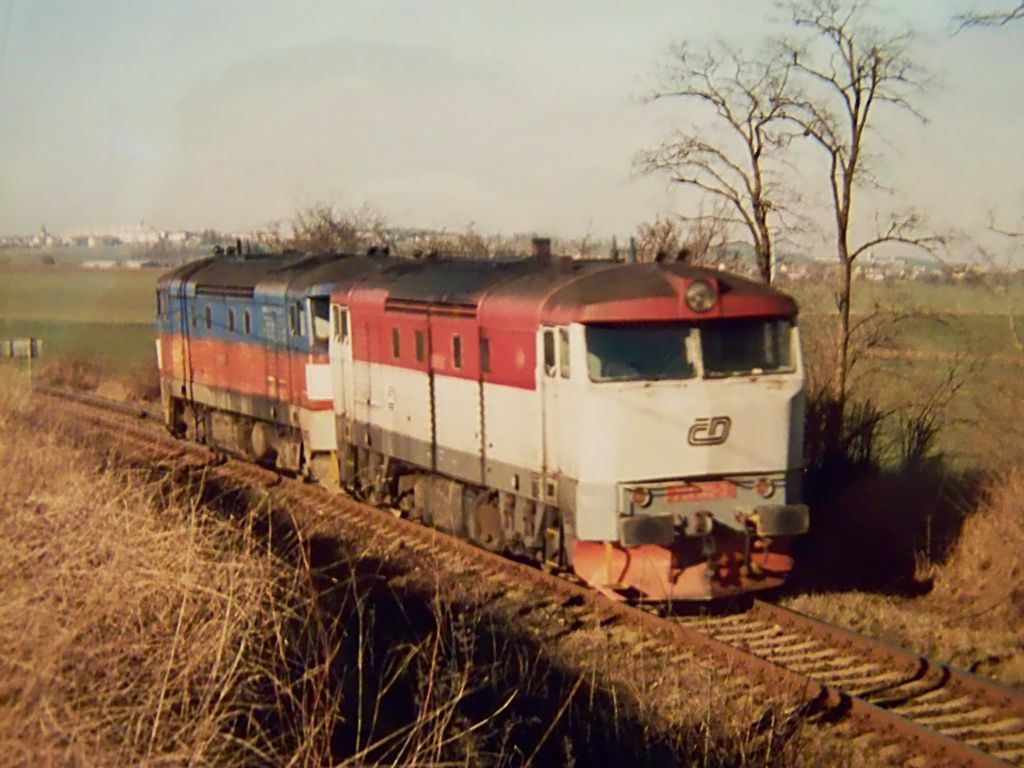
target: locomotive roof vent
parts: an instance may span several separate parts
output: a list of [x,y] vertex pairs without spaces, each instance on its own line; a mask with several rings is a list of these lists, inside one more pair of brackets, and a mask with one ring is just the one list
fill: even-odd
[[236,238],[235,243],[225,246],[215,245],[213,249],[213,255],[216,257],[226,257],[234,259],[244,259],[252,256],[251,243],[247,242],[245,251],[243,253],[243,246],[241,238]]
[[551,239],[546,237],[535,237],[532,241],[532,256],[534,260],[547,262],[551,260]]

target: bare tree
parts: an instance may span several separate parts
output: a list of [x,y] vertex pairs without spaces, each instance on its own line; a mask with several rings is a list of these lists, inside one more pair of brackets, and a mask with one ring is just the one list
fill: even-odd
[[[751,271],[749,262],[740,250],[727,248],[728,226],[724,223],[726,202],[718,201],[710,213],[705,215],[705,208],[701,207],[700,215],[687,222],[687,228],[679,235],[682,243],[679,258],[694,266],[705,266],[750,275]],[[760,275],[760,268],[755,269]]]
[[960,28],[975,26],[1002,26],[1016,20],[1024,19],[1024,0],[1015,7],[1003,11],[989,12],[970,11],[955,17],[954,21],[958,23]]
[[773,231],[770,219],[781,211],[780,191],[773,183],[768,163],[770,153],[784,142],[785,137],[775,129],[781,128],[787,102],[791,63],[785,58],[750,59],[721,42],[714,49],[699,53],[692,52],[684,44],[676,48],[663,86],[652,95],[653,100],[676,98],[701,104],[712,117],[719,131],[712,136],[694,127],[679,131],[655,149],[640,153],[635,163],[643,172],[667,174],[673,182],[689,186],[728,204],[721,223],[738,225],[748,232],[755,250],[759,274],[766,283],[773,277]]
[[877,108],[888,108],[924,120],[914,105],[914,97],[923,89],[925,75],[911,55],[912,33],[905,31],[889,35],[865,23],[865,12],[870,6],[869,0],[791,0],[783,5],[791,11],[793,23],[804,38],[781,41],[803,91],[785,110],[786,116],[826,154],[839,272],[836,300],[839,324],[833,392],[839,424],[847,401],[851,346],[851,299],[854,262],[862,255],[884,244],[899,244],[929,251],[943,242],[938,236],[922,234],[922,219],[914,212],[875,218],[874,234],[858,242],[850,230],[856,220],[854,203],[860,188],[866,184],[880,185],[865,153],[871,142]]
[[742,260],[733,252],[725,249],[727,231],[725,203],[720,202],[709,212],[702,206],[698,215],[687,217],[657,214],[651,221],[641,223],[637,228],[634,240],[638,262],[681,261],[697,266],[717,267],[725,261],[724,268],[730,271],[750,273],[749,261]]
[[658,214],[653,220],[641,223],[637,228],[635,239],[635,246],[638,263],[648,263],[658,261],[668,258],[675,259],[680,251],[682,235],[677,218]]
[[378,210],[366,204],[344,210],[337,210],[334,205],[325,203],[314,203],[296,211],[291,221],[292,236],[283,240],[283,245],[301,250],[318,253],[360,251],[369,247],[393,246],[393,239],[388,230],[386,217]]
[[417,242],[417,249],[425,253],[433,253],[461,258],[487,258],[491,253],[491,248],[487,238],[476,231],[472,222],[462,231],[448,231],[434,232]]
[[597,242],[592,231],[588,231],[579,238],[558,238],[553,241],[552,248],[554,253],[562,254],[570,258],[582,260],[597,258]]

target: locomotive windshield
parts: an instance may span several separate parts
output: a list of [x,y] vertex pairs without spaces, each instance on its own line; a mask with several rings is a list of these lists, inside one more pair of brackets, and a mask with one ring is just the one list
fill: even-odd
[[594,324],[585,326],[589,379],[595,382],[673,380],[694,378],[698,374],[695,357],[700,356],[700,375],[709,378],[784,372],[794,370],[791,337],[792,321],[785,319],[745,318],[719,321],[697,327],[679,323]]
[[586,340],[589,378],[596,382],[646,380],[685,379],[694,377],[694,367],[687,350],[687,340],[691,331],[690,326],[675,324],[598,324],[586,326]]
[[788,371],[793,369],[791,335],[792,322],[786,319],[751,319],[745,318],[718,322],[701,328],[701,341],[704,372],[706,377],[719,377]]

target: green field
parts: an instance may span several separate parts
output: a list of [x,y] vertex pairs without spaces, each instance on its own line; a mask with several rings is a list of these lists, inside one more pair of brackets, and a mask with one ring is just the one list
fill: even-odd
[[[943,284],[900,280],[880,282],[857,281],[854,285],[853,312],[858,313],[867,312],[878,303],[888,307],[934,313],[967,314],[1001,314],[1011,306],[1020,307],[1024,302],[1024,281],[1017,278],[1009,278],[997,285],[975,284]],[[783,285],[782,289],[799,298],[803,313],[835,312],[834,287],[820,283],[801,282]]]
[[[937,416],[941,429],[935,444],[938,451],[959,466],[995,466],[1024,459],[1024,431],[1016,427],[1016,401],[1024,392],[1019,383],[1024,356],[1014,332],[1024,334],[1024,285],[1014,282],[996,289],[979,285],[941,285],[907,282],[875,283],[857,282],[854,286],[854,324],[870,313],[880,311],[880,325],[890,331],[889,337],[862,354],[851,376],[853,396],[869,400],[882,410],[914,414],[925,408],[934,394],[956,380],[961,384]],[[800,302],[805,354],[813,368],[815,354],[833,355],[830,331],[836,325],[831,286],[799,284],[786,287]],[[889,428],[902,417],[889,420]]]
[[155,311],[155,287],[162,270],[147,269],[133,270],[94,270],[60,267],[31,269],[0,269],[0,316],[28,320],[44,320],[69,322],[152,323]]
[[60,358],[84,358],[114,365],[138,366],[154,361],[153,322],[155,310],[155,286],[161,270],[89,270],[66,267],[46,268],[0,268],[0,338],[31,336],[42,339],[44,360]]

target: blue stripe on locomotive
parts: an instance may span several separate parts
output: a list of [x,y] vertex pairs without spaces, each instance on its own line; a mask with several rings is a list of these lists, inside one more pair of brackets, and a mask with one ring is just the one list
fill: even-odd
[[[307,297],[329,295],[330,284],[312,286],[305,291],[293,291],[286,297],[282,290],[263,290],[257,285],[252,299],[202,295],[196,296],[194,284],[174,279],[168,283],[165,295],[167,310],[156,317],[156,327],[160,332],[184,334],[191,338],[230,341],[249,340],[263,344],[275,344],[285,349],[308,353],[312,346],[308,331],[305,301]],[[294,302],[301,302],[300,334],[294,335],[290,331],[287,307]],[[268,309],[274,313],[277,326],[276,339],[271,339],[264,314]],[[244,321],[245,311],[249,312],[251,333],[246,336]],[[234,310],[234,330],[229,330],[229,310]],[[206,307],[210,308],[210,328],[206,326]]]

